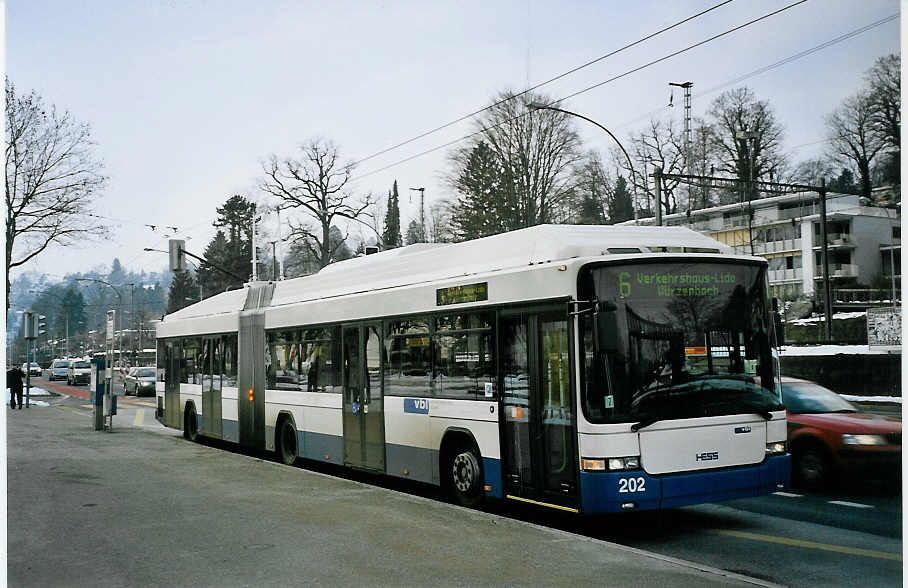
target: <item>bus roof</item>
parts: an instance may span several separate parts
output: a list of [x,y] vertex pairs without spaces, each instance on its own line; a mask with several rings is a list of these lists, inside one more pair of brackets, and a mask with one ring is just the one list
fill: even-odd
[[[565,261],[573,258],[656,252],[687,252],[731,254],[732,250],[725,245],[690,229],[678,227],[575,225],[539,225],[510,232],[459,243],[445,244],[416,244],[338,262],[328,266],[316,274],[277,282],[269,306],[274,307],[316,299],[424,283],[551,262]],[[249,288],[219,294],[169,315],[163,321],[198,318],[243,310]]]

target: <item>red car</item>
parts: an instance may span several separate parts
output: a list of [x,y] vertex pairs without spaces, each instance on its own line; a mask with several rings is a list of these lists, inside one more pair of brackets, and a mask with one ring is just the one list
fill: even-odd
[[789,448],[792,455],[793,481],[811,489],[819,489],[847,475],[858,475],[873,479],[886,478],[899,479],[901,459],[901,419],[862,412],[837,394],[813,382],[791,378],[782,378],[783,402],[787,408]]

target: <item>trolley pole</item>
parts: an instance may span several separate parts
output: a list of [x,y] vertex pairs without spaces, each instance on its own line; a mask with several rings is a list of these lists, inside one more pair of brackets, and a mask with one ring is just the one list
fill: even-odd
[[821,251],[823,271],[823,281],[826,322],[826,341],[832,341],[832,309],[831,292],[828,252],[827,227],[826,196],[826,181],[824,176],[820,180],[819,198],[820,208],[821,240]]

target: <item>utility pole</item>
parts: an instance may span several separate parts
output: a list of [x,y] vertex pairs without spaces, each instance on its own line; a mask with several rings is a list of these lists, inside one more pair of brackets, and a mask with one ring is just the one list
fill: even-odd
[[827,242],[826,181],[824,176],[820,181],[819,197],[820,205],[821,241],[821,251],[823,271],[823,277],[826,323],[826,341],[832,341],[832,314],[831,287],[829,279],[828,242]]
[[277,241],[270,241],[272,248],[272,281],[276,281],[279,279],[278,268],[278,264],[276,251],[276,247]]
[[[670,82],[669,86],[681,87],[684,90],[683,99],[684,112],[683,117],[684,128],[683,133],[683,174],[690,174],[691,173],[691,90],[693,83],[689,81],[681,83],[676,83]],[[688,210],[691,210],[691,190],[688,188]]]
[[655,206],[655,224],[658,226],[662,226],[661,195],[662,168],[655,165],[653,175],[655,186],[655,197],[656,201]]

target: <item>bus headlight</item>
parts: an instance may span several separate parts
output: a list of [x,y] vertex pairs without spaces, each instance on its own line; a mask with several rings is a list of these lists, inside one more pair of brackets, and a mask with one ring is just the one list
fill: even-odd
[[780,441],[776,442],[766,443],[766,455],[776,455],[785,454],[787,451],[787,441]]
[[886,439],[880,435],[866,434],[843,434],[842,437],[843,444],[848,445],[886,445]]
[[639,456],[628,456],[630,457],[607,458],[581,458],[581,469],[585,471],[619,471],[639,469]]

